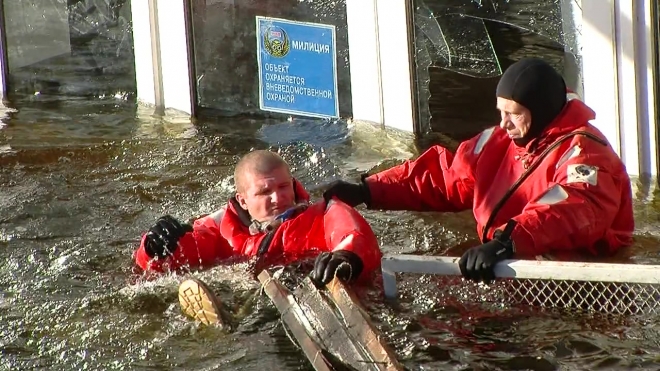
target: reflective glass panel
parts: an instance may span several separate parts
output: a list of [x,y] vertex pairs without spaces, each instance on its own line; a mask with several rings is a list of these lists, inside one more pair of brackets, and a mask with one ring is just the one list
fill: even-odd
[[[268,112],[260,110],[259,73],[258,68],[256,22],[257,16],[316,23],[335,26],[336,38],[336,53],[337,93],[340,117],[348,117],[352,114],[349,65],[347,24],[345,0],[334,1],[330,0],[194,0],[192,6],[195,64],[198,101],[199,106],[225,112],[229,114],[254,114],[273,115]],[[279,31],[274,29],[273,37],[278,37]],[[270,71],[282,74],[287,72]],[[297,85],[292,81],[291,86]]]
[[134,93],[136,89],[131,28],[130,0],[43,0],[39,1],[3,1],[8,58],[9,83],[8,88],[9,94],[83,96],[126,95]]

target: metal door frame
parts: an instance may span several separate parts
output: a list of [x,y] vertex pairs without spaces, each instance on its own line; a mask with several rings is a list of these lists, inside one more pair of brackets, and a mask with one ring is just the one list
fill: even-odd
[[[653,67],[651,72],[652,76],[651,80],[652,88],[655,99],[654,107],[649,107],[650,110],[654,110],[655,114],[656,138],[654,138],[656,143],[660,143],[660,33],[660,3],[656,1],[650,0],[651,32],[651,43],[652,65]],[[660,174],[660,155],[660,151],[656,151],[656,174]]]
[[6,25],[4,11],[4,0],[0,0],[0,99],[6,99],[8,82],[8,56],[6,34]]

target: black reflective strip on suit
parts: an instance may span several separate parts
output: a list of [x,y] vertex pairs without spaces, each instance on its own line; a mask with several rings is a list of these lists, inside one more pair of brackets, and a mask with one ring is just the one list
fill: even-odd
[[258,247],[257,254],[258,257],[264,255],[269,249],[274,236],[277,230],[278,229],[276,229],[267,233],[261,241]]

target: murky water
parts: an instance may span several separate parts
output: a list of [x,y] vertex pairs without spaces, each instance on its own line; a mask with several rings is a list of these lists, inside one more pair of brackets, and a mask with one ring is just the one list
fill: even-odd
[[[201,119],[193,125],[185,116],[154,117],[150,109],[138,108],[131,101],[134,84],[127,7],[115,18],[86,10],[93,1],[69,2],[92,18],[74,18],[78,40],[98,29],[110,32],[107,46],[99,37],[90,43],[74,42],[68,67],[51,64],[35,70],[13,71],[16,93],[28,93],[12,102],[14,109],[0,109],[0,370],[311,370],[302,352],[293,345],[279,321],[278,314],[265,295],[258,295],[253,305],[247,305],[260,288],[245,265],[223,266],[206,271],[188,273],[207,281],[232,311],[240,314],[232,332],[201,326],[183,316],[178,307],[177,288],[184,275],[145,277],[134,267],[132,255],[143,232],[164,212],[184,219],[215,210],[232,194],[232,168],[240,156],[253,148],[278,149],[291,164],[297,177],[319,198],[321,185],[339,177],[357,179],[360,173],[376,167],[386,167],[419,151],[408,135],[388,133],[364,124],[299,120]],[[411,370],[531,370],[660,369],[660,322],[655,318],[608,316],[498,306],[494,308],[459,303],[435,289],[432,277],[402,277],[398,303],[384,302],[378,280],[371,289],[360,290],[363,301],[401,361]],[[445,214],[371,211],[360,209],[371,223],[385,252],[455,255],[477,241],[471,213]],[[635,246],[616,260],[639,264],[660,264],[660,215],[654,182],[635,180],[637,229]],[[449,107],[441,116],[454,137],[463,137],[464,119],[451,121],[460,98],[447,100]],[[478,76],[495,78],[500,72],[490,58],[490,47],[473,53],[481,63]],[[456,77],[436,79],[452,89],[471,92],[465,100],[472,107],[480,90]],[[529,28],[553,40],[557,31],[529,24]],[[474,24],[486,8],[468,8],[480,11],[460,20]],[[426,28],[426,37],[434,41],[434,28]],[[446,14],[437,21],[444,24],[453,20]],[[475,110],[465,110],[474,121]]]
[[[4,110],[0,139],[0,370],[146,369],[253,370],[271,369],[282,370],[310,369],[302,353],[292,344],[264,294],[231,332],[200,326],[181,315],[175,293],[183,276],[170,275],[148,280],[133,268],[132,254],[142,233],[164,212],[185,218],[217,209],[231,194],[231,170],[238,157],[252,148],[278,148],[293,165],[296,175],[320,198],[319,185],[338,177],[353,177],[385,160],[412,156],[415,152],[408,136],[383,133],[363,125],[298,120],[282,122],[241,119],[202,121],[193,126],[186,118],[157,118],[121,98],[37,102],[32,99],[16,102],[17,110]],[[420,296],[417,276],[401,283],[401,299],[398,305],[384,302],[379,288],[363,292],[365,302],[404,363],[412,369],[510,370],[603,369],[638,367],[659,368],[658,322],[654,319],[614,318],[514,309],[474,312],[443,302],[430,290]],[[469,213],[450,215],[395,212],[383,213],[363,210],[386,251],[442,254],[454,245],[474,242],[474,224]],[[191,273],[210,283],[229,307],[238,310],[259,288],[258,284],[241,265]],[[658,263],[658,215],[654,197],[640,193],[637,207],[638,233],[631,260],[640,263]]]

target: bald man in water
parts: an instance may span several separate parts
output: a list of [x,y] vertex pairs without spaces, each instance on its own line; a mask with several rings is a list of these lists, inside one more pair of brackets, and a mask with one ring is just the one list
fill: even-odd
[[[257,150],[247,154],[237,164],[234,177],[236,193],[221,210],[197,220],[191,225],[183,223],[168,215],[162,217],[143,237],[141,245],[136,254],[136,260],[139,266],[148,271],[162,271],[170,269],[214,266],[228,260],[254,260],[257,272],[265,267],[282,264],[287,264],[307,258],[316,257],[311,278],[320,287],[330,282],[335,276],[344,282],[352,282],[370,276],[380,265],[381,253],[374,233],[364,218],[353,208],[338,200],[322,200],[311,204],[307,191],[291,174],[289,166],[276,152]],[[219,303],[210,290],[200,281],[187,282],[184,290],[180,291],[180,300],[186,313],[206,323],[213,323],[218,320]]]

